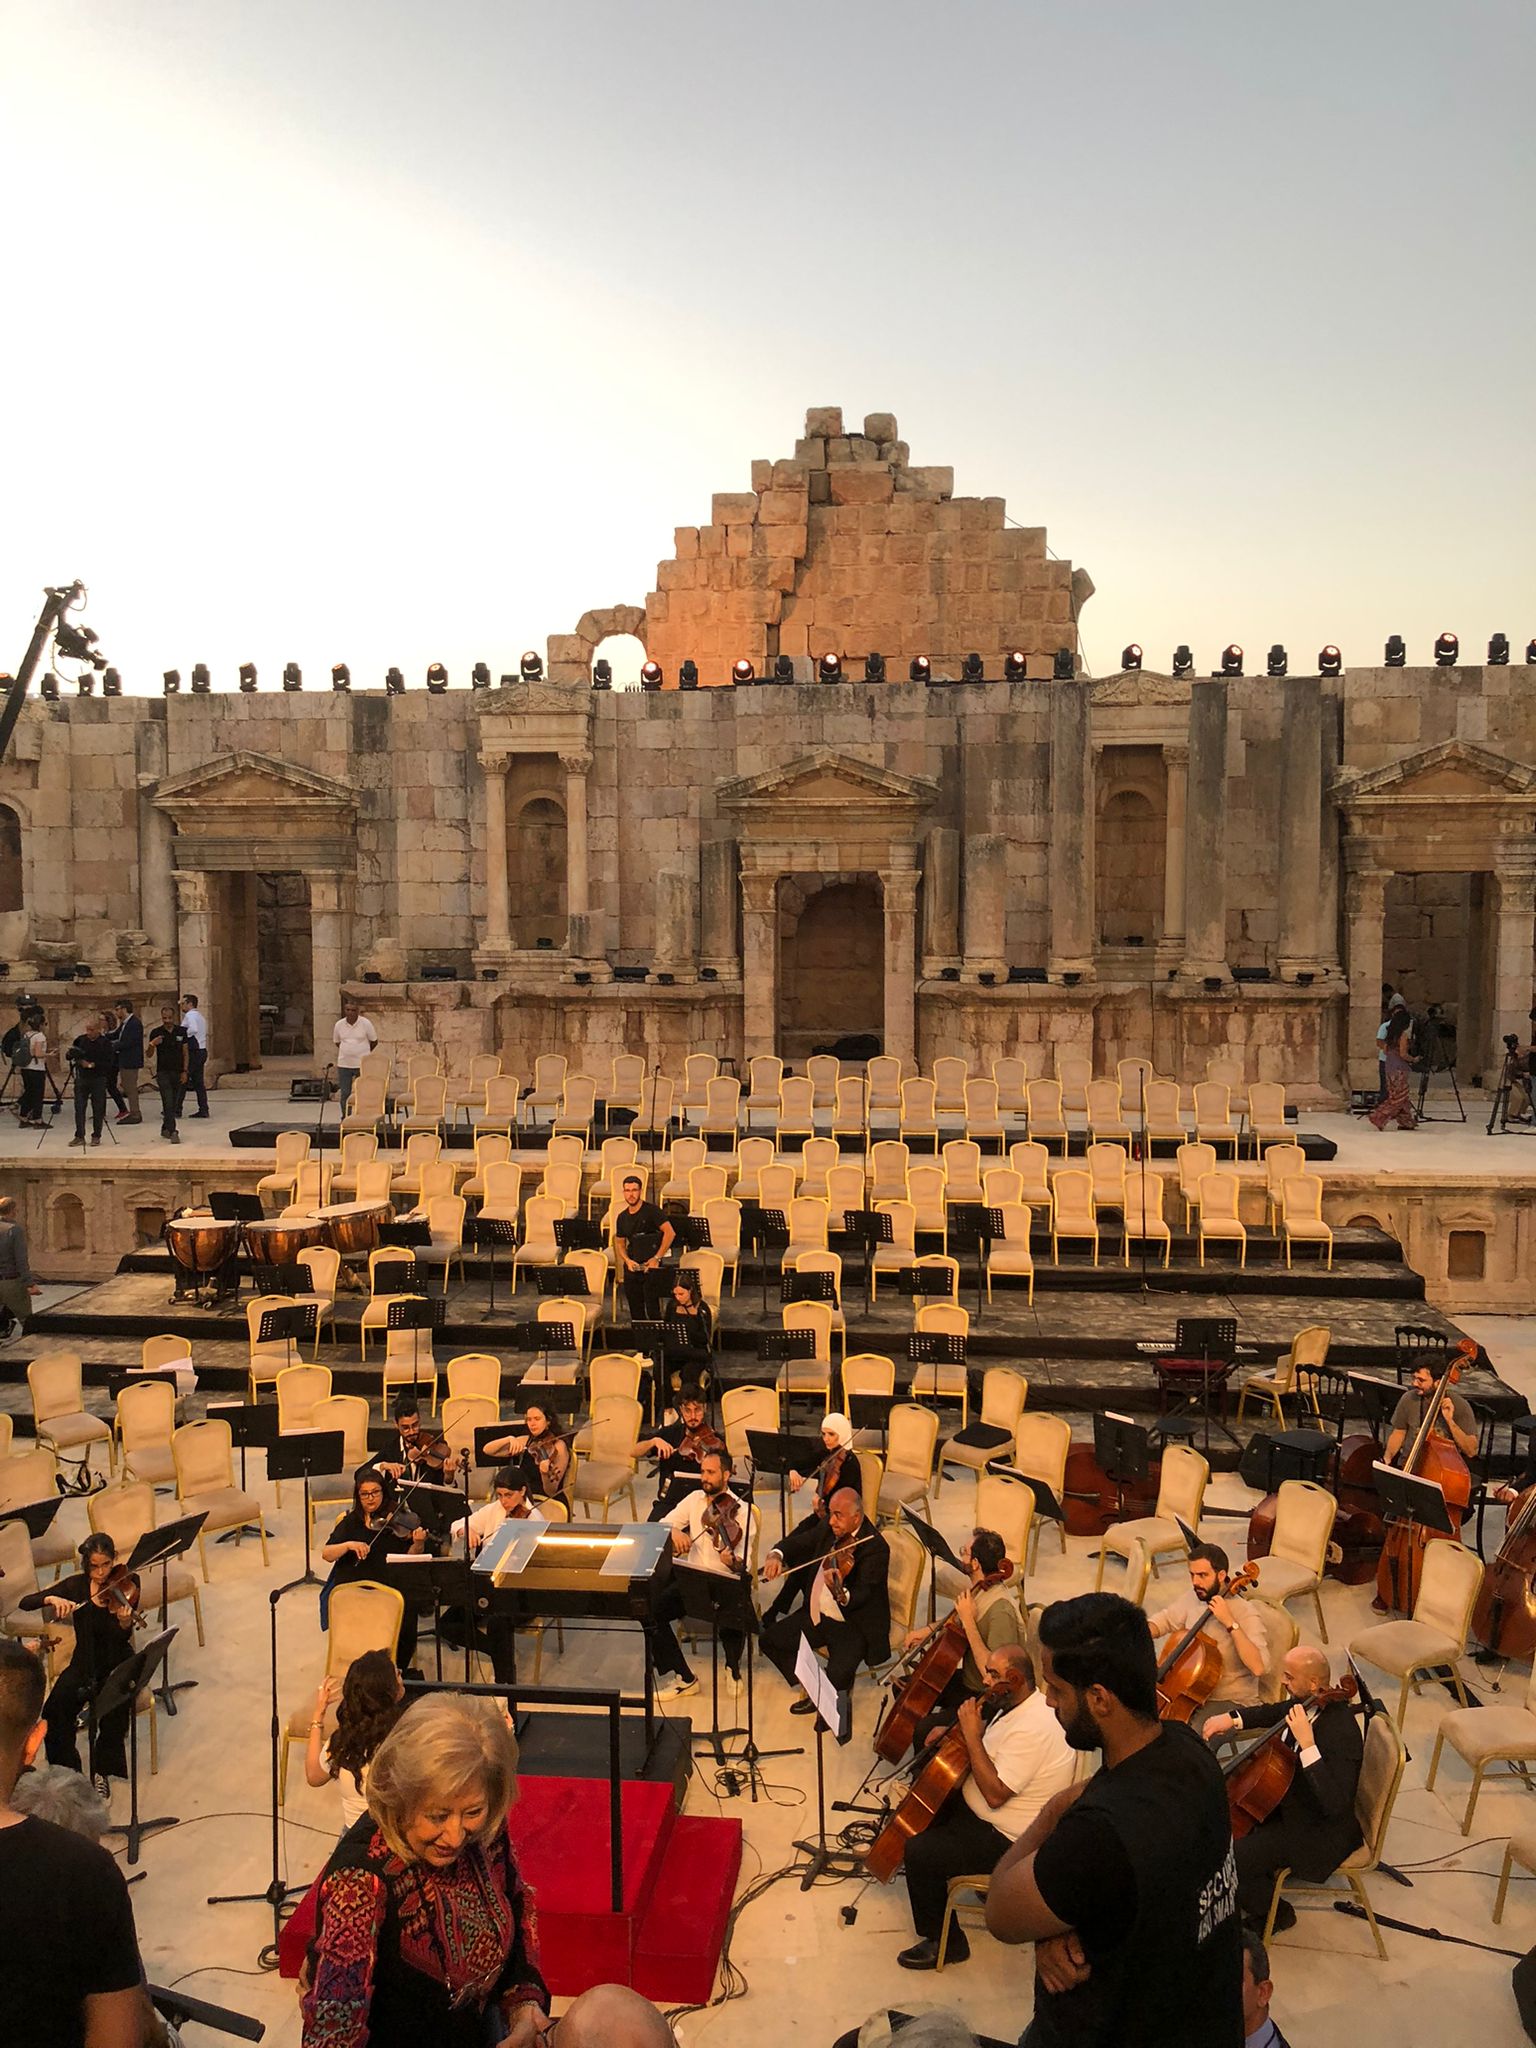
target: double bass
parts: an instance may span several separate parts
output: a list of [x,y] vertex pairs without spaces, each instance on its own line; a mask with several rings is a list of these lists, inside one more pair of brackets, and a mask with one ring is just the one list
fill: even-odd
[[[1156,1684],[1159,1718],[1189,1723],[1215,1694],[1223,1673],[1219,1642],[1207,1632],[1206,1623],[1210,1617],[1208,1608],[1183,1636],[1158,1666]],[[1220,1597],[1227,1598],[1242,1594],[1259,1579],[1257,1562],[1248,1563],[1232,1576]]]
[[1437,1484],[1445,1499],[1450,1531],[1432,1530],[1418,1523],[1395,1522],[1387,1528],[1377,1572],[1377,1598],[1389,1609],[1409,1613],[1417,1598],[1425,1546],[1434,1539],[1458,1540],[1461,1523],[1471,1496],[1471,1474],[1459,1447],[1435,1429],[1447,1391],[1460,1379],[1463,1359],[1478,1347],[1465,1339],[1449,1357],[1429,1399],[1423,1419],[1402,1460],[1402,1471]]
[[[1288,1722],[1283,1718],[1224,1767],[1232,1835],[1237,1839],[1249,1833],[1273,1813],[1293,1783],[1299,1759],[1297,1750],[1284,1740]],[[1353,1674],[1346,1674],[1337,1684],[1320,1688],[1306,1701],[1292,1702],[1312,1709],[1355,1698],[1359,1687]]]
[[[965,1627],[953,1610],[929,1634],[925,1643],[918,1646],[916,1662],[906,1677],[874,1740],[875,1754],[885,1761],[897,1764],[908,1751],[920,1723],[928,1715],[964,1661],[968,1643]],[[1013,1575],[1013,1563],[1005,1558],[997,1570],[980,1578],[969,1590],[979,1595],[1006,1581]]]
[[1536,1484],[1523,1490],[1509,1510],[1503,1541],[1494,1562],[1487,1568],[1470,1627],[1474,1639],[1499,1656],[1522,1660],[1536,1652],[1536,1588],[1532,1588],[1536,1567]]
[[[863,1855],[868,1875],[882,1883],[889,1882],[901,1865],[909,1841],[926,1830],[951,1794],[970,1774],[969,1748],[958,1726],[947,1732],[931,1751],[902,1802]],[[1000,1680],[989,1686],[983,1695],[983,1720],[990,1720],[1011,1691],[1007,1680]]]

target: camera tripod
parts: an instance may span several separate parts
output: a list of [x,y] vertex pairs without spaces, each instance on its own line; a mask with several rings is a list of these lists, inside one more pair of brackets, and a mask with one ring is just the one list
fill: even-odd
[[[1532,1102],[1528,1077],[1517,1074],[1516,1067],[1520,1057],[1516,1044],[1506,1041],[1500,1077],[1495,1090],[1486,1130],[1486,1135],[1536,1135],[1536,1124],[1532,1120]],[[1511,1115],[1511,1096],[1517,1083],[1522,1087],[1527,1105],[1526,1111]]]
[[[1414,1035],[1422,1040],[1417,1050],[1422,1066],[1415,1110],[1417,1121],[1467,1121],[1467,1114],[1458,1086],[1454,1051],[1447,1048],[1440,1024],[1433,1007],[1417,1028]],[[1448,1113],[1438,1116],[1426,1111],[1425,1103],[1432,1078],[1437,1073],[1443,1073],[1449,1080],[1456,1107],[1454,1116]]]

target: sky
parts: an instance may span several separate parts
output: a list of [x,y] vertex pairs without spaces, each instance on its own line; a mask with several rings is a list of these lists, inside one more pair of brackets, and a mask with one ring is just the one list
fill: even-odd
[[915,463],[954,464],[957,493],[999,496],[1098,585],[1080,623],[1088,667],[1105,674],[1134,640],[1156,667],[1187,640],[1203,670],[1235,638],[1255,668],[1276,638],[1302,667],[1325,641],[1362,666],[1398,631],[1417,661],[1444,627],[1474,656],[1496,629],[1522,646],[1536,631],[1532,71],[1536,14],[1526,0],[1289,0],[1284,7],[1135,0],[695,4],[695,0],[0,0],[0,239],[11,296],[0,442],[0,669],[17,667],[46,584],[83,579],[92,623],[131,690],[205,660],[222,688],[249,659],[272,685],[289,659],[315,684],[346,660],[358,687],[441,659],[457,684],[481,658],[498,674],[592,607],[643,600],[675,527],[707,521],[711,492],[747,488],[752,457],[790,455],[810,404],[895,412]]

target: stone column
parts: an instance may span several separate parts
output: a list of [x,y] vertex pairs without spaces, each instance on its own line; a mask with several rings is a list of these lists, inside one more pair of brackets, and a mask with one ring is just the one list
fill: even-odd
[[1094,768],[1091,744],[1090,683],[1062,682],[1052,685],[1049,880],[1050,912],[1050,971],[1054,976],[1069,972],[1091,978],[1094,960],[1095,835]]
[[566,773],[567,887],[568,936],[567,949],[573,959],[585,959],[593,953],[593,941],[588,922],[589,862],[587,806],[587,780],[594,757],[584,751],[559,756]]
[[698,885],[694,875],[681,868],[664,868],[657,873],[655,887],[655,937],[653,949],[653,964],[656,970],[672,973],[676,979],[691,981],[695,978],[698,947]]
[[1189,722],[1190,747],[1186,817],[1186,945],[1184,971],[1191,978],[1230,977],[1227,962],[1225,867],[1227,689],[1224,680],[1212,677],[1192,683]]
[[960,834],[952,827],[934,826],[925,835],[923,867],[922,973],[925,978],[936,978],[947,969],[960,968],[959,944],[960,922]]
[[1181,964],[1185,940],[1186,908],[1185,851],[1189,751],[1187,745],[1165,743],[1162,748],[1166,787],[1165,816],[1165,876],[1162,941],[1171,965]]
[[742,926],[743,1050],[745,1059],[774,1054],[776,1041],[778,965],[777,894],[778,876],[772,872],[743,869],[740,875],[743,907]]
[[152,794],[167,771],[165,723],[151,720],[136,729],[137,828],[139,881],[139,924],[166,964],[175,959],[177,947],[177,899],[173,873],[173,829],[169,817],[156,806]]
[[1536,847],[1522,846],[1496,849],[1494,864],[1496,890],[1493,977],[1493,1037],[1488,1050],[1486,1071],[1495,1078],[1502,1069],[1504,1035],[1515,1034],[1523,1045],[1530,1042],[1531,1032],[1528,1014],[1533,1004],[1533,921],[1536,917]]
[[700,967],[712,968],[719,979],[736,979],[741,971],[737,950],[737,912],[736,889],[738,853],[734,842],[727,840],[703,842],[699,850]]
[[317,1063],[322,1066],[333,1057],[333,1029],[340,1012],[341,985],[352,973],[352,938],[353,878],[339,874],[314,874],[309,877],[313,1032],[312,1042]]
[[1299,972],[1317,973],[1322,966],[1321,927],[1322,875],[1322,703],[1320,681],[1316,676],[1290,675],[1283,684],[1283,737],[1279,845],[1279,924],[1278,967],[1282,980],[1294,980]]
[[[173,876],[177,900],[177,945],[175,949],[177,992],[196,992],[208,1024],[210,1058],[227,1058],[232,1038],[231,1019],[222,1013],[214,991],[214,944],[211,877],[202,870],[178,869]],[[158,1014],[151,1019],[151,1025],[159,1022]]]
[[883,892],[884,922],[884,1053],[905,1060],[914,1057],[916,1046],[915,996],[917,875],[914,849],[892,849],[898,865],[880,870]]
[[510,950],[510,915],[506,815],[507,755],[482,755],[480,760],[485,780],[486,820],[486,904],[483,943],[486,950],[504,953]]
[[1001,834],[968,834],[965,846],[964,932],[965,969],[968,974],[992,973],[1002,979],[1006,974],[1007,839]]
[[1350,1088],[1375,1090],[1379,1082],[1376,1034],[1381,1020],[1381,996],[1386,872],[1373,864],[1371,847],[1362,840],[1350,840],[1345,843],[1346,883],[1346,969],[1349,987],[1347,1069]]

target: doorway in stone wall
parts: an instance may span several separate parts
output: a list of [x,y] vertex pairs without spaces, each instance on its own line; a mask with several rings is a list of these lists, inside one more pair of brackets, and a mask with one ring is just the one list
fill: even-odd
[[1388,878],[1384,899],[1383,978],[1403,993],[1415,1015],[1425,1016],[1432,1004],[1440,1006],[1443,1040],[1465,1080],[1494,1060],[1497,1051],[1489,1043],[1493,1033],[1494,877],[1481,873],[1395,873]]
[[296,872],[260,872],[254,876],[257,976],[260,1011],[260,1050],[264,1056],[283,1057],[313,1053],[313,990],[311,912],[308,877]]
[[873,875],[831,875],[824,877],[787,877],[780,888],[780,988],[778,1050],[786,1060],[802,1060],[818,1047],[850,1035],[882,1034],[884,999],[884,916],[879,879]]

